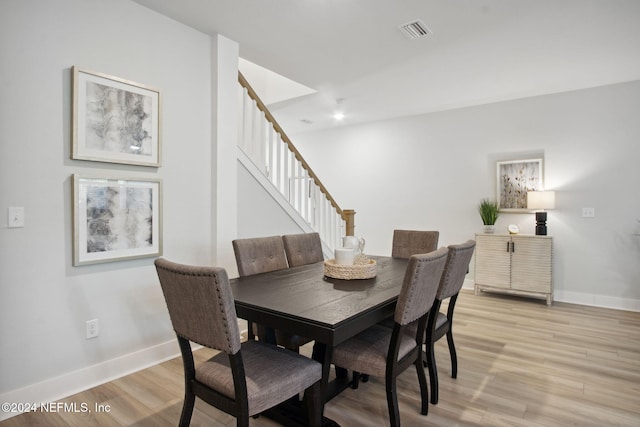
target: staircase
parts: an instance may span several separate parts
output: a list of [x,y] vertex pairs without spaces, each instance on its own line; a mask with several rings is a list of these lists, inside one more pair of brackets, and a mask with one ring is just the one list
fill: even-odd
[[332,257],[334,248],[341,247],[341,236],[354,235],[354,210],[342,210],[282,129],[240,72],[238,78],[242,97],[239,128],[238,157],[240,161],[305,232],[319,232],[326,257]]

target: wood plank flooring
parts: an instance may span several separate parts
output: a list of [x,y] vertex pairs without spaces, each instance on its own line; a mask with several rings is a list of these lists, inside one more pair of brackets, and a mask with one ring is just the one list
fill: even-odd
[[[440,388],[439,405],[430,405],[428,417],[419,414],[419,390],[414,369],[406,370],[398,379],[399,403],[402,423],[406,426],[640,426],[640,313],[557,303],[548,308],[542,301],[490,294],[476,296],[464,290],[457,302],[454,331],[458,355],[458,379],[451,379],[449,356],[445,338],[436,344]],[[88,405],[92,412],[26,413],[0,423],[0,427],[33,426],[174,426],[178,423],[183,397],[182,359],[177,358],[67,398],[60,402]],[[389,425],[383,380],[372,378],[357,390],[348,389],[326,405],[325,414],[345,427]],[[235,419],[197,400],[191,426],[235,426]],[[251,420],[251,426],[276,426],[273,421],[261,417]],[[197,362],[205,360],[213,353],[207,349],[196,351]],[[110,405],[110,411],[98,413],[94,409],[96,404]],[[310,355],[311,348],[306,345],[302,352]]]

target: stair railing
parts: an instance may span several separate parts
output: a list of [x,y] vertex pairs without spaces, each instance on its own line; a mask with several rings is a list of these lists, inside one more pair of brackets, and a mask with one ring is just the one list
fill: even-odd
[[238,78],[242,91],[241,115],[238,144],[255,165],[291,205],[321,237],[331,250],[341,246],[340,237],[346,235],[354,235],[354,210],[342,210],[294,145],[242,74],[239,71]]

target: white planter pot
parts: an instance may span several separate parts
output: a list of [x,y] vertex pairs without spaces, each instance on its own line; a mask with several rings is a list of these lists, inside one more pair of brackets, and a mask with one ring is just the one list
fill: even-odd
[[488,234],[492,234],[495,233],[495,225],[484,225],[484,233]]

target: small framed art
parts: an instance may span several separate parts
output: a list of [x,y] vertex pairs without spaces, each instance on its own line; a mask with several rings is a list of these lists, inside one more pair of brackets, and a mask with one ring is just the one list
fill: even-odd
[[159,167],[161,160],[161,95],[159,90],[148,86],[105,74],[86,70],[73,66],[72,71],[73,81],[72,122],[72,159],[86,160],[115,163]]
[[73,246],[73,266],[137,258],[161,256],[162,252],[161,193],[161,181],[157,179],[133,179],[98,177],[92,177],[73,175],[73,227],[74,231]]
[[508,212],[529,212],[527,209],[527,192],[535,190],[543,190],[543,162],[542,158],[520,160],[498,161],[496,169],[497,198],[500,210]]

